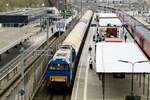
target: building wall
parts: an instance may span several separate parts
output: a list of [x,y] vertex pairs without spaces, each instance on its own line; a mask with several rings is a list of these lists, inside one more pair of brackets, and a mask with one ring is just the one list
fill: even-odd
[[64,9],[64,0],[51,0],[53,6],[54,6],[60,10]]

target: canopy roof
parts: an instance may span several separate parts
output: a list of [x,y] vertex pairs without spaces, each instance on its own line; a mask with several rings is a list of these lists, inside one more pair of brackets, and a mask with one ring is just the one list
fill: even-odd
[[99,20],[99,23],[100,27],[107,27],[109,23],[110,26],[122,26],[122,23],[119,18],[103,18]]
[[[122,42],[114,43],[110,43],[100,42],[102,43],[97,43],[96,54],[96,69],[97,73],[133,73],[131,72],[138,73],[150,73],[150,63],[148,62],[138,63],[136,62],[143,61],[148,61],[148,59],[147,58],[139,48],[138,46],[133,43],[126,43]],[[132,71],[132,64],[130,63],[135,63]],[[118,60],[122,60],[122,62],[120,61]]]

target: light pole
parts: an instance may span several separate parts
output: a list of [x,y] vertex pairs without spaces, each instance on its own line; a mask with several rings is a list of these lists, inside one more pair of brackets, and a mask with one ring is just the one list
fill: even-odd
[[150,78],[148,73],[148,83],[147,94],[147,100],[149,100],[149,79],[150,81],[149,77]]
[[49,18],[48,17],[44,18],[46,19],[46,24],[45,22],[46,26],[46,35],[47,47],[48,47],[49,34]]
[[120,62],[126,63],[130,63],[132,66],[132,76],[131,89],[131,95],[134,95],[133,90],[133,78],[134,66],[136,63],[141,63],[148,62],[150,61],[141,61],[133,62],[122,60],[117,60]]
[[58,6],[59,8],[59,3],[58,5],[59,1],[60,0],[55,1],[57,2],[56,6],[59,12]]
[[40,5],[43,7],[46,5],[43,3]]
[[[125,26],[125,23],[124,16],[125,18],[124,11],[122,8],[122,15],[123,19],[121,20],[123,20],[122,31],[125,38],[126,33],[125,35],[125,28],[124,30]],[[119,35],[120,35],[120,34],[119,33]],[[121,37],[122,37],[122,36],[121,35]],[[126,43],[126,40],[125,41]]]
[[133,37],[135,43],[135,39],[136,29],[136,23],[134,23],[133,30]]
[[21,57],[21,64],[20,69],[22,81],[21,88],[19,91],[20,96],[19,100],[24,100],[25,98],[25,82],[24,84],[25,80],[24,79],[25,75],[24,70],[25,72],[25,65],[26,67],[25,62],[25,51],[24,47],[21,47],[20,51],[22,59]]
[[82,0],[81,1],[81,18],[82,16]]
[[7,3],[6,3],[6,10],[7,12],[9,8],[9,4]]

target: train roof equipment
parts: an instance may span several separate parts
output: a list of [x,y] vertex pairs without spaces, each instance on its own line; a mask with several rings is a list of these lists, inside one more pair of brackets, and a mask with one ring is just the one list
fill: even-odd
[[[139,47],[134,43],[128,43],[120,42],[116,43],[104,42],[100,42],[102,43],[97,43],[96,54],[96,72],[99,73],[133,73],[149,73],[150,71],[150,63],[149,63],[147,58],[143,53]],[[126,61],[134,63],[140,61],[147,61],[143,63],[136,63],[133,67],[134,67],[132,71],[132,65],[133,64],[129,63],[119,62],[119,60]]]
[[55,54],[53,58],[53,60],[61,60],[59,59],[66,61],[69,65],[70,61],[69,59],[70,59],[71,52],[72,53],[70,49],[62,49],[62,48],[58,50]]

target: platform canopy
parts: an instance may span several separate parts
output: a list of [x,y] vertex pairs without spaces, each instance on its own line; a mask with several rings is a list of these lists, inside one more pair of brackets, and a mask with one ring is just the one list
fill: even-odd
[[100,13],[97,15],[101,18],[118,18],[117,14],[113,13]]
[[[96,54],[96,72],[99,73],[133,73],[150,73],[150,63],[149,63],[147,58],[139,48],[136,44],[132,43],[123,43],[125,42],[117,43],[106,43],[100,42],[102,43],[97,43]],[[132,64],[130,63],[136,63],[133,66],[133,70],[132,68]]]
[[122,26],[122,23],[119,18],[101,18],[99,21],[100,28],[101,27],[107,27],[109,23],[110,26]]
[[29,24],[26,26],[24,26],[20,28],[10,28],[12,27],[5,28],[0,28],[0,35],[1,33],[0,42],[0,54],[2,54],[13,47],[21,42],[22,42],[26,39],[33,35],[34,34],[35,34],[40,31],[40,27],[33,27],[39,24],[37,23],[35,24]]

